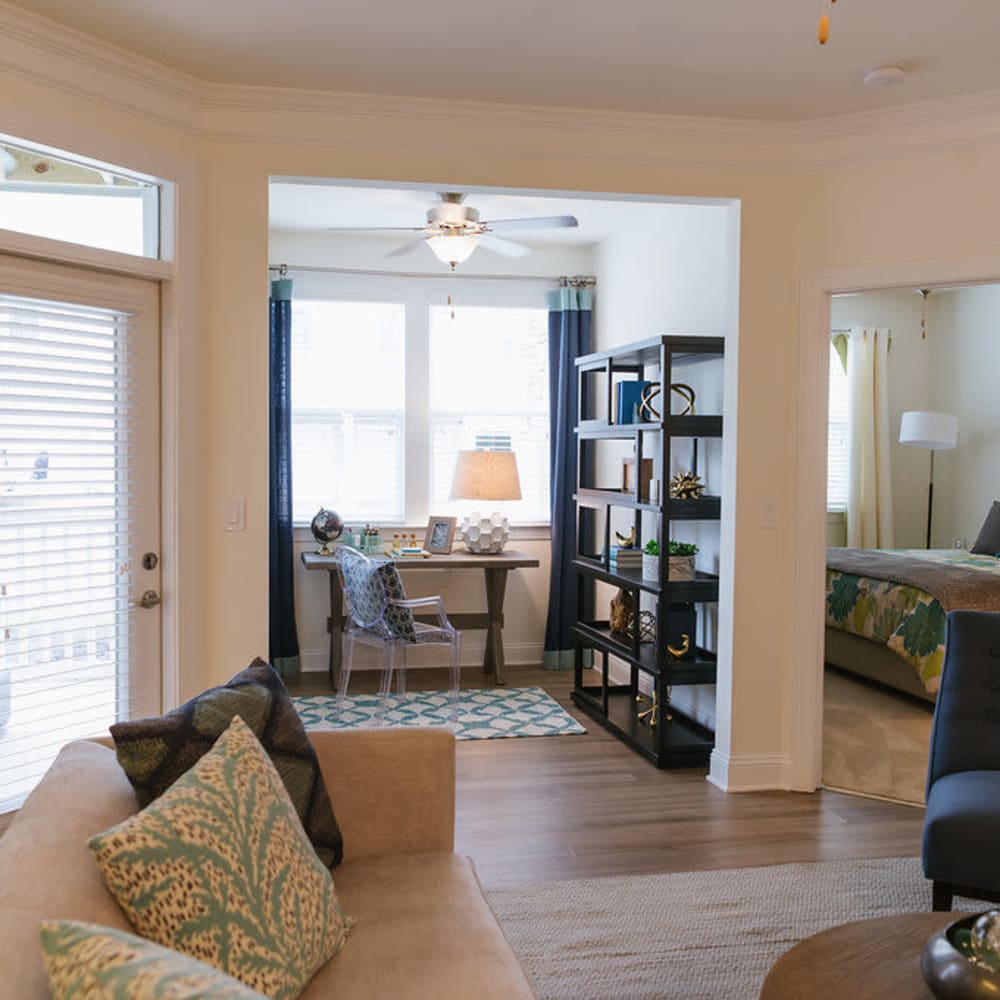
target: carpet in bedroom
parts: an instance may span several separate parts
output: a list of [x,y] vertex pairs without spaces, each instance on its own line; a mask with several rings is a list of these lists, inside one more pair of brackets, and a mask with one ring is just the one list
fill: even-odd
[[913,805],[923,805],[933,706],[905,698],[826,669],[824,689],[823,785],[828,788],[874,796]]
[[[887,858],[558,882],[483,890],[540,1000],[748,1000],[757,996],[768,970],[778,957],[799,940],[833,925],[871,917],[930,909],[930,890],[916,858]],[[983,904],[957,899],[956,909],[983,910]]]

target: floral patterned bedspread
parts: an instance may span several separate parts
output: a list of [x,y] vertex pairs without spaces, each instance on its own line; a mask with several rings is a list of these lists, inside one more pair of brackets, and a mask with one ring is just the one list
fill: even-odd
[[[926,689],[932,693],[937,692],[944,656],[945,611],[939,601],[927,592],[900,583],[843,573],[828,568],[826,576],[826,624],[886,645],[910,664],[919,675]],[[900,555],[963,567],[996,575],[1000,587],[1000,557],[977,555],[958,550],[891,550]]]

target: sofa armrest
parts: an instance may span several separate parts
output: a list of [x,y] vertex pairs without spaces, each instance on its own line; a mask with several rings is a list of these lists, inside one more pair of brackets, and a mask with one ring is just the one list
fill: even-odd
[[452,851],[454,847],[455,781],[455,740],[450,730],[429,728],[390,728],[361,730],[309,731],[309,736],[318,757],[328,794],[343,834],[346,859],[430,851]]

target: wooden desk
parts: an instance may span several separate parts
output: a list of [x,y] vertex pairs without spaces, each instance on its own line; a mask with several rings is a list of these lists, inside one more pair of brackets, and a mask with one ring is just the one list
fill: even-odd
[[849,997],[853,1000],[882,1000],[889,997],[899,1000],[932,1000],[932,994],[924,982],[921,971],[921,955],[926,943],[935,932],[966,915],[960,912],[925,912],[876,918],[837,926],[805,939],[785,953],[770,970],[760,994],[761,1000],[812,1000],[829,997]]
[[[493,673],[496,685],[503,685],[504,655],[502,629],[504,623],[503,607],[508,571],[512,569],[538,567],[539,559],[518,552],[506,550],[497,555],[481,555],[467,552],[395,559],[395,563],[402,572],[425,570],[484,570],[487,612],[448,614],[449,619],[458,630],[485,629],[487,633],[483,667],[484,673]],[[336,687],[342,658],[342,637],[344,620],[343,599],[335,557],[308,551],[300,554],[305,569],[326,571],[329,575],[330,611],[327,626],[330,637],[329,670],[331,683]],[[420,618],[436,624],[437,618]]]

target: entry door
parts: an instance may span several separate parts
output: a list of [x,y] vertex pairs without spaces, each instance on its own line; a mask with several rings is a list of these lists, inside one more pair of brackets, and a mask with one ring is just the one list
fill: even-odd
[[161,688],[160,595],[159,290],[155,283],[0,256],[0,813],[17,807],[67,741],[106,733],[111,722],[159,712]]

